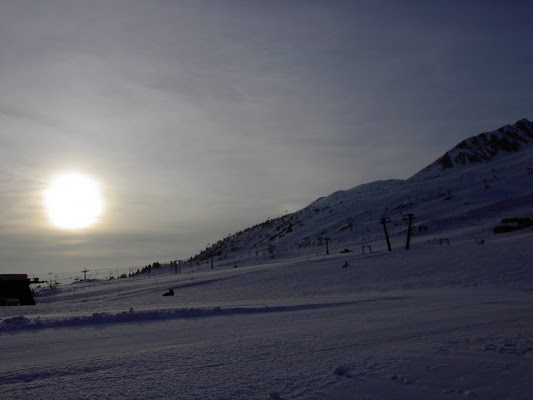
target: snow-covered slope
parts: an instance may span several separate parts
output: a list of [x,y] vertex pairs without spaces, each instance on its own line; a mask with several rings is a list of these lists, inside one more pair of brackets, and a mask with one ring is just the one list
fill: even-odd
[[[311,257],[295,255],[282,261],[241,262],[235,269],[232,262],[194,266],[176,274],[165,268],[129,279],[82,282],[38,293],[36,306],[0,308],[0,399],[203,399],[207,400],[294,399],[304,400],[397,399],[455,399],[464,398],[529,400],[533,391],[533,272],[531,243],[533,231],[525,230],[495,237],[483,244],[471,242],[416,247],[409,251],[331,254]],[[173,287],[175,296],[162,297],[162,293]]]
[[522,119],[513,125],[507,125],[502,127],[495,131],[484,133],[470,138],[463,141],[447,152],[444,155],[415,175],[412,179],[427,179],[433,177],[438,177],[443,171],[465,167],[475,164],[488,162],[498,158],[505,157],[533,146],[533,123],[526,119]]
[[[281,257],[285,255],[323,253],[327,251],[362,250],[363,246],[370,245],[378,249],[386,246],[383,227],[380,222],[383,217],[392,220],[388,226],[394,247],[401,247],[406,239],[407,223],[404,219],[405,214],[414,214],[413,245],[421,245],[444,238],[455,240],[483,240],[492,235],[493,228],[505,218],[533,217],[533,124],[524,119],[511,126],[465,140],[434,163],[407,180],[390,180],[373,182],[335,193],[317,200],[300,211],[267,221],[227,237],[209,247],[195,258],[206,260],[212,256],[219,259],[243,259],[268,256]],[[451,164],[442,161],[451,158]]]

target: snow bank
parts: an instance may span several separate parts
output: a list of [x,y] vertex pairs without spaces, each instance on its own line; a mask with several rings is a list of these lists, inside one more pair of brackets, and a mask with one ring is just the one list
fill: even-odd
[[99,326],[107,324],[135,323],[153,321],[162,321],[174,319],[220,316],[226,316],[240,314],[274,313],[317,309],[321,308],[338,307],[350,304],[372,301],[397,299],[394,297],[385,297],[381,298],[341,303],[310,304],[287,306],[239,307],[223,307],[218,306],[211,308],[188,308],[168,310],[134,311],[132,307],[128,312],[113,313],[99,312],[84,316],[73,316],[58,318],[44,318],[40,317],[28,318],[22,315],[6,318],[0,321],[0,333],[7,332],[15,332],[29,330],[68,328],[73,328],[85,326]]

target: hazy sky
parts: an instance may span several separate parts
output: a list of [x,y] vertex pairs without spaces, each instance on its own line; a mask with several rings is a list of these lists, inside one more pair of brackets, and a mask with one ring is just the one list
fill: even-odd
[[[145,0],[60,1],[0,0],[0,273],[44,273],[69,270],[128,267],[192,256],[210,243],[263,220],[304,207],[318,197],[378,179],[408,178],[464,138],[533,116],[533,46],[532,3],[527,1],[460,1],[210,0],[167,1]],[[107,211],[95,227],[76,233],[51,227],[43,211],[41,195],[55,173],[72,169],[90,174],[103,184]]]

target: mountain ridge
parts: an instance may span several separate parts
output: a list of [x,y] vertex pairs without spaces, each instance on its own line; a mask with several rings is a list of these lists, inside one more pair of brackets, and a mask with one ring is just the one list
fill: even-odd
[[533,145],[533,122],[524,118],[511,125],[506,125],[496,130],[479,134],[471,137],[462,141],[435,161],[411,177],[410,179],[428,179],[433,177],[444,171],[467,166],[478,163],[488,162],[496,158],[516,152],[522,149]]
[[[406,214],[415,214],[415,245],[426,245],[437,242],[443,237],[459,240],[484,240],[492,235],[493,227],[507,217],[528,217],[533,216],[533,151],[533,124],[525,118],[512,125],[507,125],[497,130],[472,137],[461,142],[447,153],[454,163],[452,167],[444,168],[440,158],[407,180],[392,179],[370,182],[345,190],[339,190],[327,196],[319,198],[300,210],[262,222],[211,244],[190,260],[200,261],[215,257],[221,259],[233,259],[237,262],[252,262],[262,257],[279,258],[297,251],[307,255],[322,253],[326,251],[358,251],[368,245],[378,250],[384,247],[384,230],[380,221],[385,217],[389,222],[389,233],[393,241],[403,241],[407,230],[405,219]],[[481,161],[463,162],[459,154],[478,156]]]

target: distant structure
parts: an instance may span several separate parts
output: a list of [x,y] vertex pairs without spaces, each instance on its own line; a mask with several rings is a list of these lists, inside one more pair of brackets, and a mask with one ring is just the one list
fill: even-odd
[[90,272],[90,270],[89,270],[86,268],[80,272],[84,273],[84,280],[88,279],[86,277],[87,272]]
[[385,236],[388,249],[389,252],[393,250],[391,248],[390,239],[388,233],[386,224],[391,222],[390,218],[386,217],[382,218],[381,217],[380,223],[383,225]]
[[404,215],[403,220],[408,220],[408,227],[407,232],[406,245],[405,249],[408,250],[410,247],[410,241],[412,233],[412,220],[414,219],[414,215],[413,213],[409,213],[409,214]]
[[505,233],[528,228],[533,226],[533,219],[528,217],[522,218],[515,217],[513,218],[506,218],[502,219],[502,223],[507,225],[503,225],[495,226],[493,230],[494,234],[501,233]]
[[30,282],[26,274],[0,274],[0,306],[30,305],[36,305],[30,286],[29,287]]

